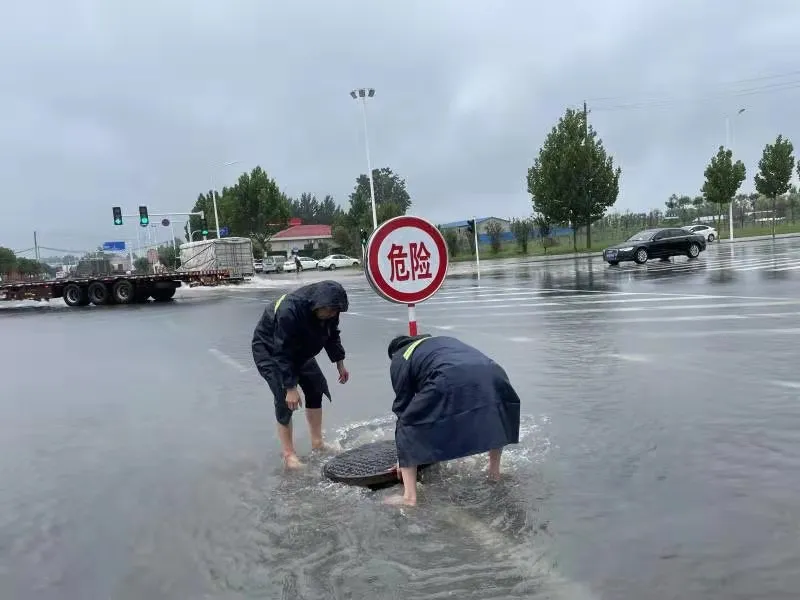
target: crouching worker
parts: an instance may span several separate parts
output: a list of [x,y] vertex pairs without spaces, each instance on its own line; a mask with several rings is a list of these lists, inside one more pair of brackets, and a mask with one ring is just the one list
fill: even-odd
[[330,360],[336,364],[340,383],[346,383],[350,375],[344,365],[345,351],[340,340],[339,314],[348,310],[348,300],[346,292],[340,284],[332,281],[323,281],[304,286],[269,303],[255,329],[252,341],[253,358],[260,374],[267,382],[273,394],[279,438],[286,467],[299,468],[304,465],[298,458],[293,444],[292,425],[292,412],[302,405],[299,388],[305,396],[306,416],[313,449],[326,448],[322,435],[322,395],[331,399],[327,381],[315,358],[324,348]]
[[491,480],[499,479],[502,447],[519,442],[520,400],[503,369],[480,351],[452,337],[422,335],[412,337],[400,336],[391,341],[388,350],[391,361],[390,372],[395,398],[392,409],[397,417],[395,439],[397,448],[399,472],[404,486],[404,494],[388,498],[386,503],[416,505],[417,466],[465,457],[485,452],[489,453],[488,475]]

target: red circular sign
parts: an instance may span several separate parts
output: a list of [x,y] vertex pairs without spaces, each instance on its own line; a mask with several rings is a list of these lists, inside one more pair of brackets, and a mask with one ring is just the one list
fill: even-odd
[[434,295],[444,282],[447,272],[449,259],[446,242],[440,231],[427,220],[413,216],[399,216],[385,222],[374,231],[367,244],[367,276],[375,290],[386,299],[396,303],[411,304],[418,304]]

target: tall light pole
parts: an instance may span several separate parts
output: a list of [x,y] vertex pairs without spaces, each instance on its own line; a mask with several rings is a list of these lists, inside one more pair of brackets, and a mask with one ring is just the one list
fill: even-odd
[[374,185],[371,163],[368,136],[366,106],[366,97],[372,98],[376,92],[373,88],[361,88],[350,91],[350,94],[353,99],[360,101],[362,112],[365,141],[366,154],[370,189],[373,224],[373,229],[377,229],[377,222]]
[[220,168],[229,166],[240,163],[240,160],[235,160],[226,162],[212,166],[211,177],[211,191],[212,197],[215,222],[216,236],[219,240],[220,236],[220,228],[216,196],[216,193],[214,189],[213,178],[215,168]]
[[[729,204],[729,239],[732,243],[734,239],[733,214],[733,198],[731,198]],[[725,116],[726,136],[726,149],[731,149],[731,131],[730,116]],[[741,108],[737,111],[736,116],[740,115],[747,109]]]

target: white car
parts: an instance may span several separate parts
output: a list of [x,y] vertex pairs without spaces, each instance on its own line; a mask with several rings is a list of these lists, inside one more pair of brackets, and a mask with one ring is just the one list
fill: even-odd
[[[305,270],[316,269],[317,267],[318,261],[308,257],[303,257],[301,256],[299,257],[302,269]],[[296,271],[296,266],[294,257],[289,257],[283,264],[283,271]]]
[[683,227],[683,229],[687,230],[699,235],[702,235],[706,238],[707,242],[711,243],[719,238],[717,230],[712,227],[708,225],[698,224]]
[[339,268],[354,267],[359,265],[360,261],[355,258],[340,254],[333,255],[330,255],[318,261],[317,266],[319,269],[332,270]]

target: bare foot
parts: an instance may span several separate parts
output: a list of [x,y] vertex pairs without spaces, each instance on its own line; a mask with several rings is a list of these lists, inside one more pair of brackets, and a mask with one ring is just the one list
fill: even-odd
[[495,471],[492,470],[488,471],[488,477],[489,481],[494,482],[499,482],[501,478],[501,474],[499,470]]
[[306,465],[300,461],[296,454],[290,454],[284,456],[284,462],[287,469],[295,470],[303,468]]
[[312,450],[318,452],[330,454],[339,452],[340,448],[333,444],[325,442],[319,442],[317,443],[312,443]]
[[384,504],[392,506],[400,506],[404,505],[409,506],[416,506],[416,498],[407,498],[402,495],[399,494],[386,497],[383,502]]

